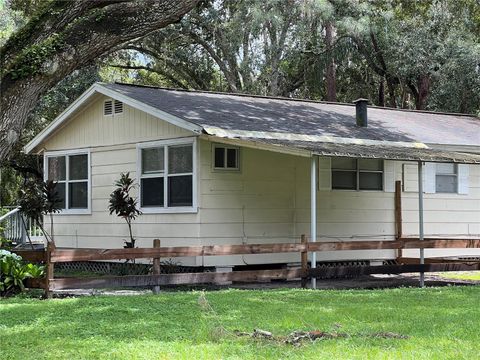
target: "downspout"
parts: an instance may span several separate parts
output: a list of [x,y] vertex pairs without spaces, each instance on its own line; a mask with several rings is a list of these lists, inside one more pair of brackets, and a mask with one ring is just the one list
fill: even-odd
[[[317,209],[316,199],[317,181],[317,157],[312,154],[311,161],[311,221],[311,242],[316,242],[317,232],[317,217],[316,213]],[[316,252],[314,251],[311,255],[311,267],[312,269],[316,268]],[[316,277],[312,277],[311,281],[311,285],[312,289],[316,289]]]
[[[423,166],[422,161],[418,161],[418,188],[419,210],[419,240],[422,241],[424,240],[424,216],[423,181]],[[425,264],[424,255],[424,248],[420,248],[420,264]],[[424,272],[420,272],[420,287],[424,287]]]

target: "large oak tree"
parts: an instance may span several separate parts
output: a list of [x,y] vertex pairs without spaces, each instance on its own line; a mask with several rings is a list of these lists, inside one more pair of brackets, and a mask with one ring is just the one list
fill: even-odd
[[99,57],[116,50],[124,43],[144,36],[179,20],[199,2],[199,0],[139,0],[135,1],[115,0],[82,0],[70,1],[55,0],[43,2],[39,9],[34,13],[26,25],[13,34],[0,50],[1,67],[0,100],[0,161],[6,159],[25,126],[29,115],[35,107],[41,96],[74,70],[84,67]]

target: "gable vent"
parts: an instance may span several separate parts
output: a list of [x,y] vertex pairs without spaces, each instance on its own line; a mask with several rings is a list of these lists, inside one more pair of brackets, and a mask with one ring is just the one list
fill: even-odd
[[117,114],[123,113],[123,102],[116,100],[114,102],[114,113]]
[[104,103],[104,115],[112,115],[113,113],[113,105],[112,100],[106,100]]

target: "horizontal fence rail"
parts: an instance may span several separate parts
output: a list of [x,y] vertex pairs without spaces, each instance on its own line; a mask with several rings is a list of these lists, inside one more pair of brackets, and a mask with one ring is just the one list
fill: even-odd
[[56,263],[78,261],[93,261],[108,260],[162,258],[167,258],[197,256],[210,256],[252,254],[289,253],[352,250],[374,250],[397,249],[444,248],[480,248],[480,239],[430,239],[420,240],[416,238],[406,238],[401,240],[387,241],[359,241],[337,242],[293,243],[261,244],[237,245],[225,245],[178,247],[143,248],[123,249],[61,249],[53,251],[50,262]]
[[[47,263],[47,275],[45,279],[30,279],[28,286],[44,288],[48,296],[53,290],[83,288],[140,287],[156,287],[164,285],[173,285],[235,282],[249,282],[280,279],[302,279],[303,285],[309,277],[324,278],[378,274],[396,274],[414,272],[461,271],[480,270],[480,261],[465,261],[449,262],[444,259],[428,261],[424,264],[418,264],[419,259],[405,258],[405,263],[392,265],[368,266],[349,266],[308,268],[306,253],[311,252],[353,250],[386,250],[433,248],[480,248],[480,239],[451,239],[429,238],[422,240],[415,238],[402,238],[391,241],[380,241],[370,240],[334,242],[307,242],[306,236],[302,236],[302,243],[251,244],[247,245],[224,245],[181,247],[160,247],[160,241],[156,239],[152,248],[114,249],[57,249],[50,243],[45,251],[23,250],[14,250],[27,261]],[[106,276],[92,278],[80,278],[76,277],[62,278],[54,278],[54,263],[85,261],[97,261],[130,259],[154,259],[154,263],[158,264],[160,258],[188,257],[193,256],[213,256],[251,254],[273,254],[276,253],[301,253],[301,267],[288,269],[255,270],[224,272],[186,273],[178,274],[160,274],[160,266],[155,266],[151,275]]]

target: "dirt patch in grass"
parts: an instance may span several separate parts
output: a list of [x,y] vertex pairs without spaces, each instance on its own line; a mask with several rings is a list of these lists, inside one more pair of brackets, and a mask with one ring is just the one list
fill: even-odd
[[246,337],[254,339],[258,339],[299,346],[306,343],[311,343],[318,340],[323,340],[342,339],[354,337],[390,339],[409,339],[409,336],[393,332],[376,332],[364,334],[350,334],[343,332],[335,331],[322,331],[318,330],[302,331],[297,330],[292,332],[286,336],[276,335],[268,331],[259,329],[255,329],[252,333],[244,332],[236,330],[232,333],[239,337]]

